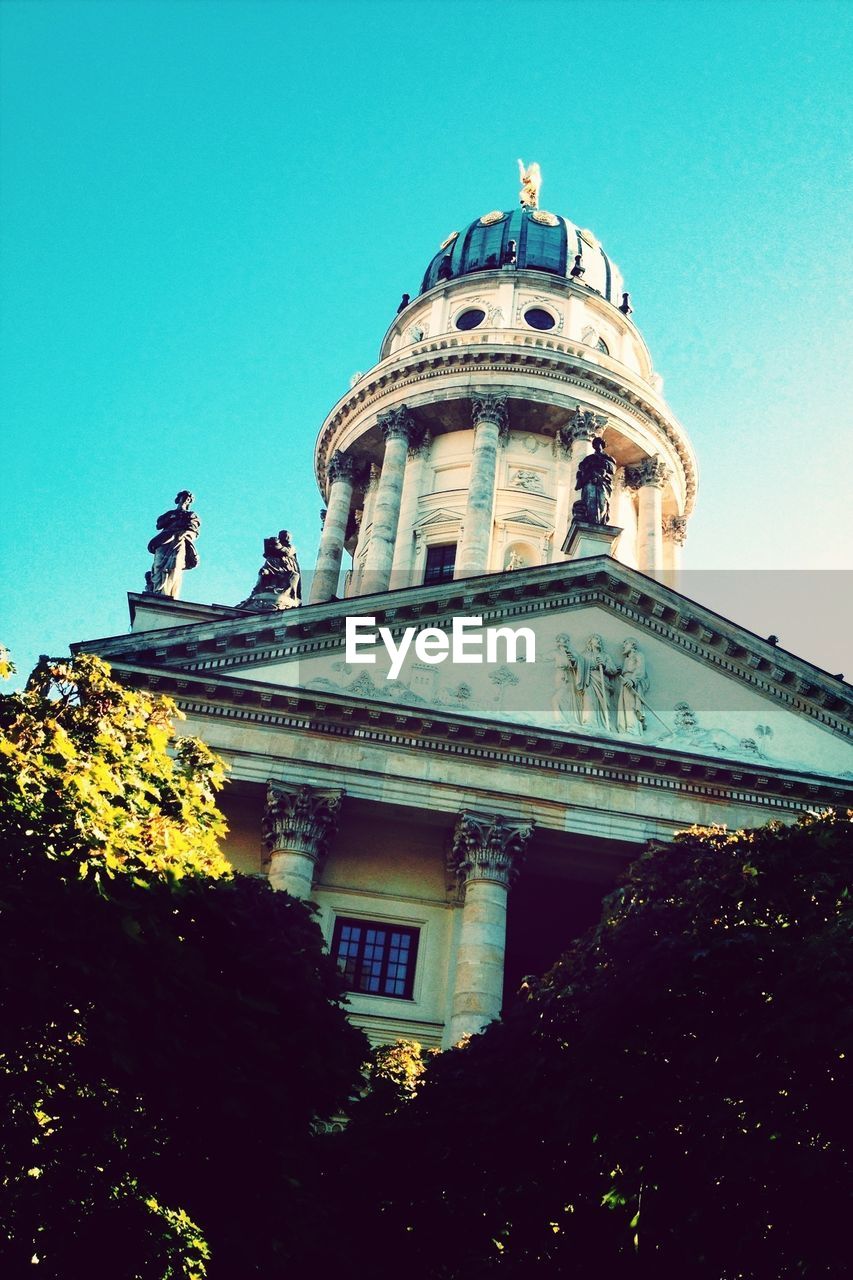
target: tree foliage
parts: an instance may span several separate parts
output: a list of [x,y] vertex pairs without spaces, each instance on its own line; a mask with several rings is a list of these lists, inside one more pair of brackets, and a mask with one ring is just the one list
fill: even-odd
[[228,865],[218,846],[226,828],[214,798],[223,781],[223,766],[204,744],[193,738],[175,739],[173,722],[181,716],[173,702],[125,690],[110,678],[107,665],[94,656],[83,656],[72,662],[43,660],[30,677],[25,693],[3,697],[0,713],[0,838],[21,869],[34,856],[69,862],[80,876],[92,875],[103,891],[118,873],[147,879],[204,874],[215,877],[227,874]]
[[690,830],[668,846],[654,845],[633,865],[623,886],[605,902],[599,926],[571,947],[548,974],[512,1006],[504,1020],[429,1065],[416,1094],[383,1122],[355,1123],[340,1143],[341,1182],[352,1186],[355,1167],[371,1196],[342,1195],[348,1254],[373,1243],[375,1255],[415,1278],[570,1276],[635,1277],[690,1276],[692,1280],[757,1280],[840,1276],[848,1269],[847,1198],[851,1175],[849,1070],[853,1036],[853,977],[850,821],[831,813],[744,832]]
[[239,1277],[272,1273],[301,1212],[305,1171],[312,1166],[313,1120],[341,1107],[357,1084],[366,1045],[342,1015],[340,983],[308,908],[257,878],[232,874],[218,846],[225,827],[214,801],[223,768],[201,742],[173,737],[174,705],[121,689],[98,659],[41,663],[24,693],[0,698],[0,1077],[4,1094],[2,1235],[6,1275],[29,1273],[50,1277]]

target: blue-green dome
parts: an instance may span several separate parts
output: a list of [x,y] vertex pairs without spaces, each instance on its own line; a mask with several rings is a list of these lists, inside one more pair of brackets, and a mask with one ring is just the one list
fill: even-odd
[[616,305],[621,302],[623,283],[618,269],[612,264],[594,236],[566,219],[539,209],[519,208],[509,212],[496,211],[485,215],[469,225],[465,230],[448,238],[428,266],[420,291],[424,292],[446,279],[453,279],[478,271],[491,270],[506,266],[544,272],[565,278],[571,275],[578,253],[583,267],[582,282]]

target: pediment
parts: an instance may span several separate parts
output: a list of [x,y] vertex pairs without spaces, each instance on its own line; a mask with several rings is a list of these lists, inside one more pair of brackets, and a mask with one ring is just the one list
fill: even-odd
[[551,531],[553,527],[553,523],[539,517],[528,510],[523,509],[500,515],[500,519],[501,523],[508,524],[516,524],[529,526],[537,529],[541,529]]
[[441,508],[422,518],[415,523],[414,527],[418,529],[423,529],[433,525],[445,524],[450,522],[454,522],[458,523],[461,518],[461,513],[447,508]]
[[[116,664],[132,663],[288,689],[359,699],[374,706],[432,709],[438,715],[466,715],[489,725],[527,726],[539,733],[569,733],[598,742],[640,746],[845,778],[853,776],[850,736],[850,688],[645,576],[603,557],[302,608],[284,614],[231,617],[74,647],[98,651]],[[493,661],[480,664],[424,660],[412,644],[395,677],[391,679],[391,656],[380,643],[373,650],[374,663],[350,662],[345,651],[346,617],[368,617],[389,628],[398,647],[405,629],[430,627],[451,639],[454,617],[481,617],[482,625],[471,636],[493,627],[527,628],[535,638],[532,658],[519,643],[520,662],[500,648]]]

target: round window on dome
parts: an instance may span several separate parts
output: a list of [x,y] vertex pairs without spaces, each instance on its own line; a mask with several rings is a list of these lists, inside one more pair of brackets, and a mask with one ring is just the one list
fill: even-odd
[[482,324],[486,317],[485,311],[480,308],[468,308],[461,313],[456,319],[455,323],[456,329],[464,331],[471,330]]
[[524,314],[524,318],[527,324],[536,329],[543,331],[549,330],[555,327],[556,323],[555,317],[549,312],[543,308],[539,307],[530,307]]

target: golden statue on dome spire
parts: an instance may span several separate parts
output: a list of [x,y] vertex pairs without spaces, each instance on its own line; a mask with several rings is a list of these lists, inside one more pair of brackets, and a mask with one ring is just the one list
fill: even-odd
[[541,171],[538,163],[533,163],[526,168],[524,162],[519,158],[518,162],[521,185],[520,198],[521,206],[535,210],[538,206],[539,193],[541,185]]

